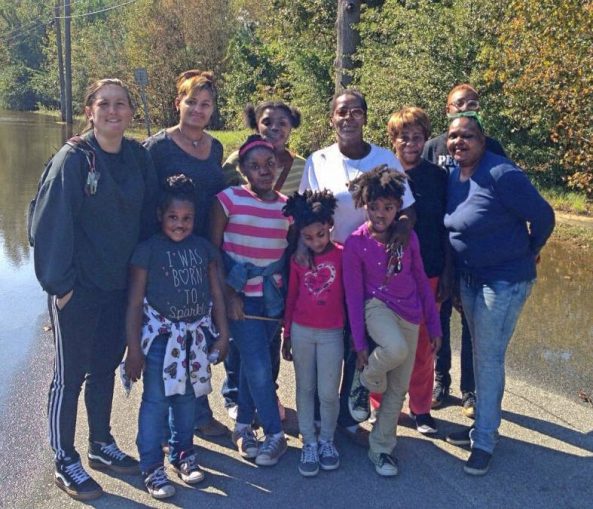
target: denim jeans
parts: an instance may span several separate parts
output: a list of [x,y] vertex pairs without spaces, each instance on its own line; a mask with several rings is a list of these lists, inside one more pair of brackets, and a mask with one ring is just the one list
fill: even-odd
[[521,311],[531,291],[534,281],[511,282],[499,281],[487,283],[467,282],[462,279],[460,287],[462,304],[468,323],[473,342],[474,369],[477,395],[475,426],[470,435],[472,447],[492,453],[497,440],[497,433],[502,417],[502,402],[505,384],[505,354]]
[[[227,408],[237,405],[239,389],[240,369],[240,354],[235,343],[232,340],[229,345],[229,351],[227,356],[224,361],[224,365],[226,376],[221,388],[221,393],[224,399],[224,405]],[[280,365],[281,335],[279,328],[270,346],[270,352],[272,360],[273,377],[276,390],[278,387],[277,380],[279,375]],[[210,416],[212,415],[210,410]]]
[[163,465],[162,441],[163,442],[162,424],[168,418],[170,428],[169,449],[169,462],[178,462],[181,452],[193,449],[193,429],[196,398],[188,375],[185,395],[166,396],[163,381],[163,364],[167,341],[165,337],[160,336],[154,340],[146,357],[143,375],[143,383],[144,387],[139,414],[138,433],[136,441],[140,456],[140,468],[142,472],[146,472],[153,467]]
[[[440,314],[441,326],[443,334],[442,339],[442,345],[436,356],[435,373],[435,381],[449,388],[451,384],[450,368],[451,370],[451,343],[450,324],[453,308],[451,298],[441,304]],[[461,313],[462,334],[461,338],[460,361],[461,372],[460,389],[462,393],[471,392],[475,392],[475,384],[473,366],[473,357],[471,336],[465,315]]]
[[[252,319],[232,320],[230,324],[231,334],[240,355],[240,370],[237,423],[250,425],[253,421],[256,409],[266,435],[275,434],[282,431],[281,422],[277,402],[274,382],[272,357],[270,351],[270,346],[273,342],[280,326],[280,321],[272,321]],[[265,306],[263,297],[243,297],[245,314],[255,316],[265,316]]]

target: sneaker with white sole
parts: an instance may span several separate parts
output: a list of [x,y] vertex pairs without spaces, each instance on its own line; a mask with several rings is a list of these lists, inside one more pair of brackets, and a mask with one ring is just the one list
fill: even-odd
[[364,422],[369,418],[370,412],[370,393],[368,389],[362,385],[360,378],[361,371],[356,370],[353,379],[348,399],[348,406],[350,414],[356,422]]
[[89,442],[88,457],[89,466],[94,469],[109,469],[117,473],[126,474],[136,474],[140,472],[139,467],[139,462],[134,458],[121,451],[114,441],[110,443],[94,442]]
[[192,450],[181,452],[180,458],[176,463],[172,463],[172,467],[181,479],[183,481],[188,484],[195,484],[200,482],[204,479],[204,475],[198,463],[196,453]]
[[309,444],[304,444],[301,451],[301,455],[298,467],[299,473],[305,477],[312,477],[317,475],[319,471],[319,464],[318,447],[316,443],[311,443]]
[[469,427],[460,431],[449,433],[446,438],[447,442],[453,445],[462,446],[469,445],[471,444],[470,433],[473,427]]
[[261,466],[272,466],[277,464],[280,458],[287,450],[287,442],[286,438],[283,434],[279,436],[267,436],[260,448],[255,460],[256,465]]
[[438,430],[436,423],[434,419],[430,413],[420,414],[415,414],[410,411],[409,415],[411,419],[415,422],[416,428],[418,432],[425,435],[436,434]]
[[472,392],[466,392],[462,394],[462,407],[461,411],[463,415],[473,420],[475,417],[476,395]]
[[74,499],[83,501],[95,499],[101,496],[103,491],[100,485],[90,477],[83,467],[79,459],[66,458],[55,463],[55,485],[61,489]]
[[241,429],[233,431],[232,436],[232,441],[237,448],[243,458],[248,459],[254,459],[258,455],[259,443],[251,427],[248,426]]
[[333,441],[319,441],[318,445],[319,463],[321,469],[327,471],[338,469],[340,465],[340,458],[339,453],[336,448]]
[[387,477],[392,477],[398,475],[399,471],[397,459],[393,455],[385,453],[375,453],[369,450],[368,456],[371,461],[375,466],[375,470],[380,476]]
[[164,466],[161,465],[146,473],[143,473],[145,487],[151,496],[156,499],[163,499],[171,497],[175,494],[175,488],[168,478],[165,471]]
[[472,448],[471,453],[469,458],[464,466],[464,471],[468,474],[476,476],[480,476],[484,475],[488,472],[490,464],[492,458],[492,454],[478,448]]

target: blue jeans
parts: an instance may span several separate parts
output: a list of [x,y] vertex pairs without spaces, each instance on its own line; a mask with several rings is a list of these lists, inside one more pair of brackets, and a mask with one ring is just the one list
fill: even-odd
[[[228,353],[224,361],[224,365],[226,376],[221,388],[221,393],[224,399],[225,409],[237,405],[239,389],[240,369],[240,355],[235,342],[231,340]],[[277,381],[279,374],[280,366],[281,336],[281,332],[279,328],[270,346],[270,352],[272,360],[273,376],[276,390],[278,387]],[[210,417],[213,415],[210,409]],[[208,402],[206,398],[206,406]]]
[[[233,339],[240,355],[240,370],[237,423],[250,425],[253,421],[256,409],[266,435],[278,433],[282,431],[276,396],[273,373],[273,365],[270,351],[270,347],[280,326],[280,322],[251,319],[234,320],[229,323]],[[263,297],[243,297],[245,315],[265,316],[265,306]]]
[[511,282],[499,281],[488,283],[479,283],[462,279],[460,286],[462,304],[468,323],[473,342],[474,369],[477,395],[475,426],[470,435],[472,448],[477,448],[492,453],[497,440],[497,433],[502,417],[502,402],[505,384],[505,354],[521,311],[531,291],[534,281]]
[[162,446],[163,438],[162,427],[168,416],[170,429],[169,448],[169,462],[178,462],[181,452],[193,449],[193,429],[196,398],[188,375],[185,395],[165,396],[163,377],[163,364],[167,341],[165,337],[159,336],[154,340],[146,357],[143,378],[144,389],[139,414],[138,434],[136,441],[140,456],[140,468],[143,473],[156,466],[163,465],[163,457]]
[[[453,308],[451,298],[441,304],[440,314],[440,318],[443,335],[442,336],[442,345],[436,356],[435,371],[435,381],[446,387],[451,387],[451,378],[450,374],[451,364],[451,341],[450,324]],[[473,357],[471,336],[465,315],[461,314],[462,331],[460,355],[460,364],[461,370],[460,389],[462,393],[475,392],[475,386],[473,366]]]

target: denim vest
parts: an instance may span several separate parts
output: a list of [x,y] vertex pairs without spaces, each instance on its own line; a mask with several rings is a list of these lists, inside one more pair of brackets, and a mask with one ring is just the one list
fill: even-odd
[[285,276],[286,268],[286,255],[283,255],[281,259],[265,267],[259,267],[251,263],[240,263],[232,259],[227,253],[223,253],[223,260],[227,275],[225,282],[237,292],[241,292],[249,279],[260,276],[263,276],[263,297],[267,317],[280,317],[284,309],[285,290],[284,287],[280,287],[274,278],[274,274],[280,274],[284,283],[286,280]]

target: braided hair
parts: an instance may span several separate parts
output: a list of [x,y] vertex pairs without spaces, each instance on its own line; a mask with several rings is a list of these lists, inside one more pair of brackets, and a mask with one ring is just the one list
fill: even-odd
[[401,172],[391,169],[386,165],[381,165],[368,172],[362,174],[348,183],[348,188],[352,196],[356,208],[363,207],[371,202],[381,198],[396,199],[401,201],[405,191],[406,176]]
[[161,213],[165,212],[174,200],[186,201],[194,204],[195,196],[195,186],[191,178],[181,173],[166,178],[162,192],[159,200],[158,207]]
[[333,225],[333,215],[338,202],[330,190],[317,191],[307,190],[300,194],[296,191],[287,201],[283,209],[284,216],[292,216],[294,220],[295,226],[298,231],[305,227],[318,222],[322,224],[328,224]]

